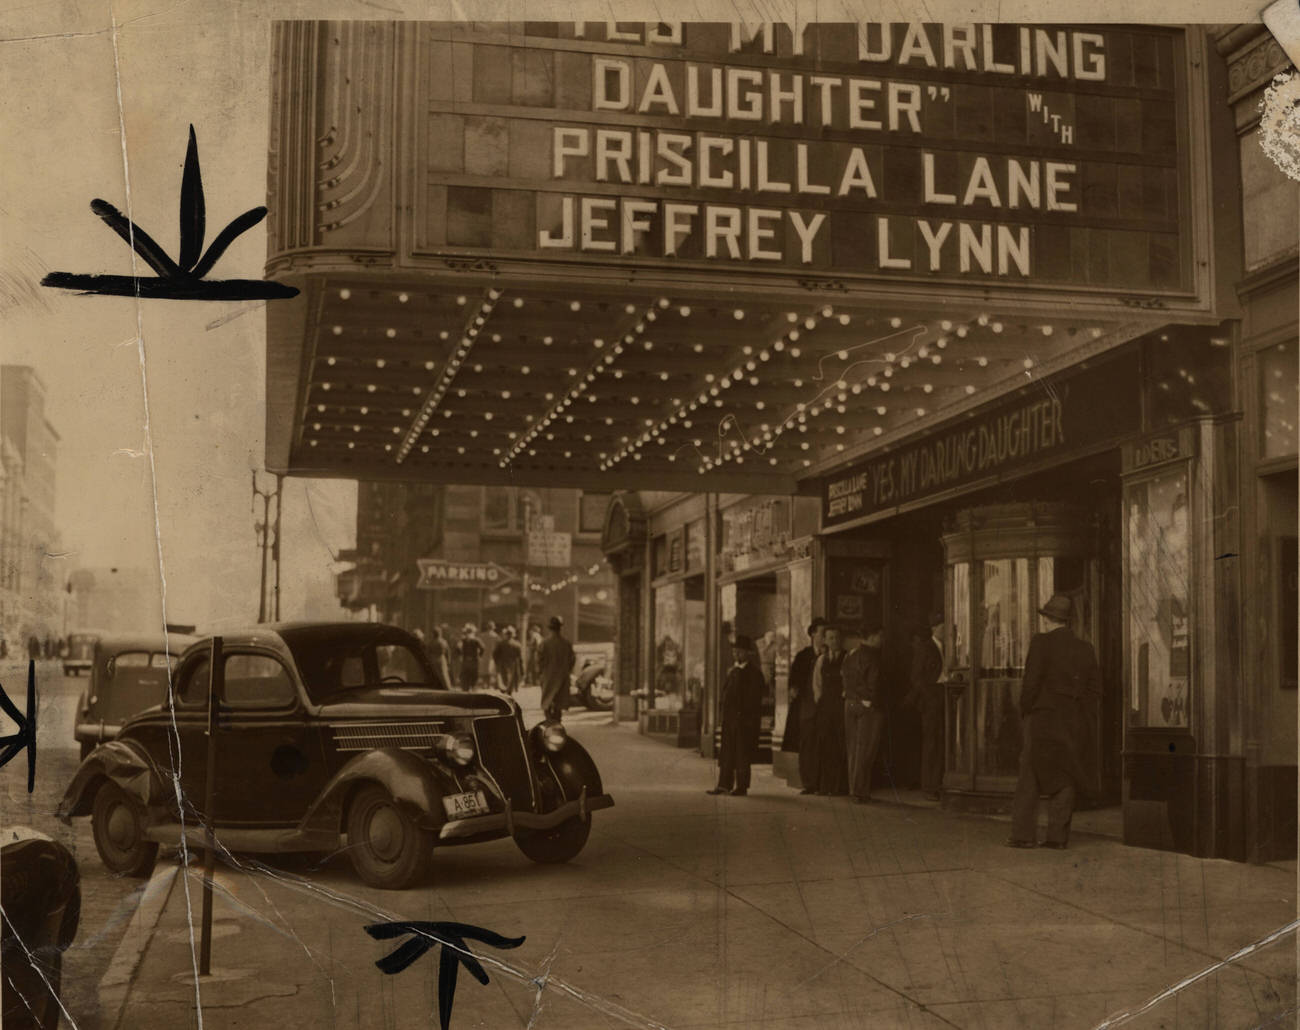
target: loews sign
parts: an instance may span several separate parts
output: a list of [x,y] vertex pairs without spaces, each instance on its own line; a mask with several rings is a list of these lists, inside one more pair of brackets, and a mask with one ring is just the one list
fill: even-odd
[[1063,460],[1138,431],[1141,425],[1140,380],[1137,353],[1131,353],[1044,385],[945,430],[938,430],[915,444],[872,459],[826,479],[823,488],[823,527],[828,527],[907,504],[953,489],[1010,475],[1054,459]]
[[842,24],[771,25],[669,24],[647,26],[525,23],[522,35],[498,25],[425,27],[420,54],[429,112],[423,152],[431,185],[426,230],[431,249],[673,265],[698,264],[854,276],[1108,285],[1131,291],[1175,290],[1189,286],[1188,225],[1178,114],[1187,88],[1181,31],[1161,28]]

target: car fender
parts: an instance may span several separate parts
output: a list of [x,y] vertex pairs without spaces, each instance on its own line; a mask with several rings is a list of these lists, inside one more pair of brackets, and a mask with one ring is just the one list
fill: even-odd
[[383,786],[399,804],[409,808],[425,826],[437,826],[446,820],[441,800],[447,790],[454,790],[454,780],[434,763],[399,748],[384,748],[368,751],[352,759],[331,778],[302,819],[300,829],[335,831],[342,829],[347,804],[355,788],[363,783],[372,782]]
[[541,723],[530,732],[530,742],[535,754],[539,755],[546,767],[550,769],[561,787],[566,800],[572,800],[578,797],[585,786],[588,796],[596,796],[604,793],[600,774],[591,756],[574,738],[568,736],[563,747],[557,752],[548,751],[541,742]]
[[147,807],[160,804],[166,796],[162,776],[142,749],[129,740],[116,739],[97,746],[82,762],[65,792],[55,815],[67,824],[72,817],[91,814],[95,795],[103,782],[112,781]]

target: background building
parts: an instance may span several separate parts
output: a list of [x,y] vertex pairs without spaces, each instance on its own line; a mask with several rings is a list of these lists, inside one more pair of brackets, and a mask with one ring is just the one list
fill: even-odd
[[45,416],[46,387],[30,366],[0,365],[0,532],[0,628],[9,643],[31,637],[59,636],[64,632],[63,617],[64,582],[60,540],[55,523],[56,468],[59,436]]
[[112,632],[156,631],[162,622],[162,603],[159,577],[155,571],[140,567],[97,566],[79,568],[70,573],[67,580],[68,610],[68,630],[90,629]]
[[[356,564],[338,575],[338,596],[343,607],[412,629],[447,625],[456,633],[467,621],[481,627],[489,621],[525,628],[529,621],[543,623],[553,613],[564,617],[568,636],[577,642],[596,643],[613,640],[614,583],[598,546],[609,495],[562,489],[438,485],[415,483],[372,482],[358,484],[357,548],[343,556]],[[459,576],[497,569],[483,585],[448,586],[457,580],[421,570],[421,563],[449,563]]]

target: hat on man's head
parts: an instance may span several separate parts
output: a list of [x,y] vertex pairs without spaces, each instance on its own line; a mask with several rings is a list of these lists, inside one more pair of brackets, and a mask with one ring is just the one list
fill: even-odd
[[828,625],[827,620],[820,616],[818,616],[813,619],[808,628],[808,635],[811,636],[816,633],[816,631]]
[[755,645],[750,637],[742,635],[738,635],[734,638],[732,646],[735,651],[743,650],[748,651],[755,651]]
[[466,623],[463,628],[462,632],[466,633],[470,633],[475,632],[476,627],[471,623]]
[[1073,608],[1071,598],[1064,594],[1055,594],[1040,610],[1041,615],[1056,622],[1065,623],[1069,621]]
[[552,615],[548,621],[548,626],[552,629],[557,631],[562,629],[564,625],[564,621],[563,618],[557,615]]
[[931,627],[941,625],[946,625],[947,621],[945,615],[942,611],[933,611],[930,616],[926,626]]

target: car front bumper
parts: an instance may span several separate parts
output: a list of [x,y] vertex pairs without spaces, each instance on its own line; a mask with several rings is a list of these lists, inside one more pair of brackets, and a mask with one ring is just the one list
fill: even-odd
[[439,841],[493,834],[512,837],[517,830],[544,830],[553,828],[575,817],[585,818],[592,811],[612,807],[614,803],[612,796],[604,794],[589,797],[584,788],[579,798],[563,804],[551,812],[539,814],[528,811],[515,810],[507,798],[505,812],[446,821],[439,830]]

